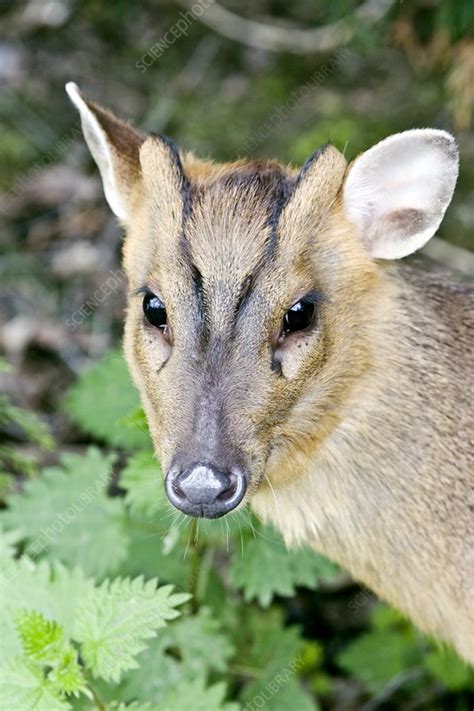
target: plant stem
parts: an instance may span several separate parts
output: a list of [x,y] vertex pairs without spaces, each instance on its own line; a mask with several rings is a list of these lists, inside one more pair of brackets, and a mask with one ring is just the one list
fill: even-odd
[[92,684],[89,674],[85,674],[85,670],[82,671],[87,680],[87,685],[92,695],[94,703],[96,707],[99,711],[108,711],[105,703],[101,698],[99,694]]
[[192,597],[190,602],[192,613],[196,613],[197,609],[197,596],[199,573],[199,565],[200,561],[199,550],[197,540],[197,529],[198,524],[197,519],[193,519],[191,526],[191,540],[190,544],[191,548],[191,562],[189,578],[189,592],[191,593]]
[[199,569],[198,577],[196,585],[196,597],[197,601],[201,601],[205,599],[205,596],[210,573],[212,569],[215,551],[214,545],[207,544],[204,548],[202,552]]

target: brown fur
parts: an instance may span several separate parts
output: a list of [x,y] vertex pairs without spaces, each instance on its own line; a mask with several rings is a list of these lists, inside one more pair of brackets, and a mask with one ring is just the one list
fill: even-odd
[[[130,296],[125,335],[125,352],[146,411],[156,449],[166,472],[176,455],[221,463],[233,458],[251,473],[248,499],[256,512],[279,528],[289,544],[306,542],[346,567],[357,578],[410,616],[421,629],[451,643],[465,659],[474,662],[474,525],[472,441],[472,289],[406,264],[391,265],[373,260],[342,211],[341,190],[347,163],[332,146],[314,156],[300,173],[272,162],[215,165],[188,154],[180,157],[159,137],[140,138],[140,161],[131,173],[129,152],[118,170],[131,205],[123,256],[132,291],[146,285],[165,302],[170,325],[170,341],[143,320],[140,297]],[[320,292],[318,324],[312,331],[277,341],[284,312],[310,289]],[[102,121],[111,143],[122,151],[124,124],[115,140],[116,125]]]

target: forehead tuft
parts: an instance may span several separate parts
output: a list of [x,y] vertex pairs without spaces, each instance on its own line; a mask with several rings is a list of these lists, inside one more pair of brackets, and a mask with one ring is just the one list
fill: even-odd
[[[235,271],[241,276],[252,272],[274,247],[275,233],[279,216],[291,193],[295,178],[293,173],[273,161],[232,164],[228,166],[216,166],[215,174],[205,174],[191,180],[189,186],[189,209],[184,225],[184,231],[194,263],[201,272],[215,278],[230,277]],[[222,274],[217,274],[219,268]]]

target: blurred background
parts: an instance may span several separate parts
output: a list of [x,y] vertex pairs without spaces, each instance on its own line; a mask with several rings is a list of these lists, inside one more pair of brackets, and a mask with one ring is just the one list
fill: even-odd
[[[435,241],[425,250],[436,268],[454,268],[466,279],[474,273],[474,3],[470,0],[318,0],[223,0],[218,4],[206,1],[1,0],[0,7],[0,345],[4,358],[0,380],[4,395],[0,427],[0,493],[2,500],[64,451],[81,452],[95,437],[85,433],[63,408],[64,394],[91,365],[120,343],[126,286],[120,267],[121,232],[105,204],[98,175],[81,136],[78,118],[63,89],[71,79],[89,96],[143,130],[168,134],[180,147],[221,161],[246,155],[271,157],[298,165],[328,139],[350,158],[387,135],[413,127],[439,127],[455,133],[461,150],[461,173],[454,199]],[[438,697],[454,708],[455,695],[434,685],[400,701],[371,702],[367,690],[356,682],[342,681],[329,654],[325,673],[329,681],[322,702],[327,708],[448,708]],[[368,613],[339,616],[337,595],[358,594],[353,582],[344,581],[319,604],[324,637],[348,640],[368,626]],[[468,708],[464,690],[458,708]]]

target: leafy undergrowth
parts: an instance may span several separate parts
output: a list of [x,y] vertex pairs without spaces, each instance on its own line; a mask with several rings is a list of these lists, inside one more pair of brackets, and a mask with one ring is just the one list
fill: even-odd
[[57,466],[45,468],[39,477],[27,478],[21,493],[10,493],[0,517],[1,606],[0,611],[0,697],[6,709],[15,711],[77,709],[156,711],[250,711],[254,709],[312,711],[319,708],[338,708],[335,689],[350,681],[356,690],[344,708],[358,708],[367,701],[375,708],[403,708],[408,698],[420,700],[409,708],[466,708],[469,691],[474,689],[473,675],[451,652],[431,645],[394,611],[381,604],[374,606],[368,627],[334,645],[294,623],[295,610],[310,589],[317,610],[318,587],[336,587],[342,572],[326,559],[309,550],[287,551],[279,535],[243,512],[217,522],[191,521],[172,511],[165,498],[159,465],[150,447],[146,425],[121,355],[113,352],[75,383],[65,402],[70,416],[97,444],[82,454],[63,454]]

